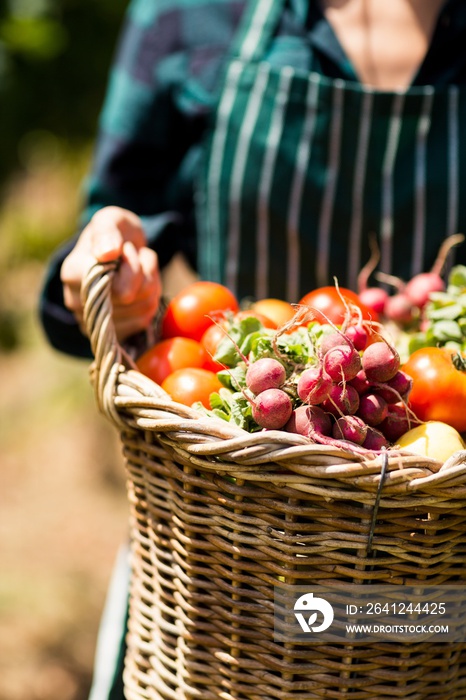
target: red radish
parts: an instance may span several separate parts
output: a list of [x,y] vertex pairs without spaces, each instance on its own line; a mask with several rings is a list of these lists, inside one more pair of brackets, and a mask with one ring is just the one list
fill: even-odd
[[333,426],[332,433],[334,438],[339,439],[348,440],[357,444],[362,445],[366,437],[367,429],[367,425],[361,418],[353,415],[349,415],[347,416],[343,416],[337,419]]
[[390,405],[387,416],[378,427],[390,443],[396,442],[402,435],[413,427],[416,422],[410,413],[406,405],[400,402],[400,403]]
[[378,316],[384,315],[385,311],[385,306],[388,299],[389,295],[384,289],[376,287],[372,287],[360,291],[358,295],[363,304],[374,312]]
[[278,388],[283,384],[286,378],[286,371],[281,362],[272,358],[261,358],[249,364],[246,374],[246,384],[250,391],[257,395],[267,389]]
[[260,427],[270,429],[280,429],[287,423],[292,413],[292,403],[290,398],[287,393],[277,388],[271,388],[263,391],[256,396],[253,402],[252,409],[252,414],[253,418]]
[[445,283],[441,275],[448,253],[452,247],[464,241],[464,237],[461,233],[447,237],[440,248],[437,258],[430,272],[424,272],[416,275],[406,284],[405,291],[411,302],[413,304],[422,309],[429,300],[430,294],[433,292],[445,290]]
[[399,292],[399,293],[389,296],[385,305],[385,314],[387,318],[400,325],[409,325],[414,321],[419,312],[417,307],[405,292]]
[[363,445],[366,449],[375,451],[379,451],[389,446],[389,443],[385,436],[378,430],[374,427],[368,426],[365,439]]
[[361,395],[369,391],[372,387],[372,385],[367,378],[365,374],[364,370],[361,369],[354,378],[350,381],[350,385],[354,387],[358,393]]
[[411,304],[419,308],[423,308],[429,299],[431,292],[444,291],[446,286],[444,281],[440,276],[433,272],[427,272],[425,273],[421,273],[412,278],[406,285],[405,291],[405,295]]
[[329,396],[322,404],[322,408],[337,417],[344,415],[351,415],[357,412],[359,405],[359,395],[355,389],[349,384],[342,386],[334,384],[329,392]]
[[319,444],[330,446],[360,454],[367,455],[367,450],[356,443],[331,437],[332,423],[329,417],[322,409],[317,406],[306,406],[302,405],[295,409],[284,429],[291,433],[296,433],[307,437],[312,441]]
[[395,348],[391,347],[387,341],[378,341],[368,346],[364,351],[362,355],[362,366],[368,380],[372,382],[385,382],[391,379],[399,369],[400,365],[400,359],[398,353]]
[[331,378],[323,371],[322,367],[312,367],[303,371],[297,382],[297,392],[300,399],[305,403],[315,405],[319,404],[328,397],[332,384]]
[[358,323],[359,324],[350,325],[346,330],[346,335],[353,345],[356,350],[361,351],[365,349],[367,345],[369,335],[363,325]]
[[327,352],[338,346],[345,345],[346,343],[351,346],[351,343],[346,341],[345,334],[338,332],[326,333],[321,339],[319,346],[319,352],[321,356],[325,356]]
[[325,372],[335,381],[348,381],[355,377],[361,368],[361,359],[359,353],[351,346],[342,344],[334,347],[326,353],[323,359],[323,367]]
[[397,289],[398,292],[388,297],[385,306],[384,315],[390,320],[400,325],[408,325],[412,323],[415,318],[419,315],[419,309],[412,302],[406,293],[406,285],[403,280],[395,276],[380,271],[376,276],[380,280],[391,285]]
[[320,408],[316,406],[302,405],[293,410],[290,418],[284,428],[288,432],[295,433],[309,437],[314,440],[318,436],[330,436],[332,431],[332,425],[330,417]]
[[379,395],[375,393],[367,393],[360,397],[360,404],[357,412],[358,416],[370,426],[375,426],[381,423],[386,418],[388,411],[387,402]]
[[403,396],[409,394],[412,388],[413,381],[411,377],[405,372],[403,370],[399,370],[387,383],[389,387],[393,389]]
[[376,389],[378,394],[385,399],[388,404],[398,403],[401,399],[405,401],[407,400],[412,387],[413,381],[411,377],[401,370],[399,370],[392,379],[389,380],[384,384],[377,385]]

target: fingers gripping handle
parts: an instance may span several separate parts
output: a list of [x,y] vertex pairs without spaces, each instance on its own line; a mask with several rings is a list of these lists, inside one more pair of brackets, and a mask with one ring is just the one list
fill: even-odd
[[114,422],[120,425],[121,421],[116,411],[114,403],[115,389],[119,374],[126,368],[122,365],[126,355],[118,342],[112,316],[111,290],[113,277],[120,263],[116,260],[108,263],[97,263],[89,271],[83,282],[81,290],[84,312],[84,320],[87,334],[90,340],[94,361],[91,367],[91,377],[94,388],[99,409]]

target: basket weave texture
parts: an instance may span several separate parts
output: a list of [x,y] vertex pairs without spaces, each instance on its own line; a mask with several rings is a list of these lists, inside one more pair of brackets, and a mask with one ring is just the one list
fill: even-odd
[[466,454],[460,453],[443,465],[420,456],[376,455],[368,458],[315,444],[302,437],[275,430],[252,434],[218,419],[210,419],[170,399],[160,387],[139,373],[116,339],[109,291],[116,264],[96,265],[84,282],[85,318],[95,358],[90,371],[98,406],[119,430],[126,462],[132,551],[132,575],[124,693],[128,700],[281,700],[321,698],[361,700],[392,698],[455,700],[466,698],[466,642],[417,642],[323,643],[305,647],[274,640],[274,591],[277,586],[317,584],[466,584]]

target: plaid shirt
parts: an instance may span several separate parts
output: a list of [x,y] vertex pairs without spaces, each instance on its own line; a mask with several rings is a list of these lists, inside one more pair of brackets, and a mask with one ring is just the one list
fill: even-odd
[[[83,213],[81,227],[85,225],[96,210],[111,204],[127,208],[141,215],[151,245],[156,248],[162,268],[176,252],[182,251],[194,267],[196,263],[196,232],[193,202],[193,184],[201,151],[202,138],[216,102],[223,68],[245,4],[245,0],[132,0],[116,55],[101,116],[93,166],[86,187],[87,205]],[[331,77],[357,81],[357,77],[334,33],[319,9],[317,0],[289,0],[266,59],[276,66],[291,65]],[[441,13],[428,53],[413,81],[414,85],[464,84],[466,80],[466,3],[462,0],[447,0]],[[89,355],[88,343],[63,305],[59,268],[72,243],[68,243],[50,263],[41,304],[42,321],[50,342],[56,347],[71,354]]]

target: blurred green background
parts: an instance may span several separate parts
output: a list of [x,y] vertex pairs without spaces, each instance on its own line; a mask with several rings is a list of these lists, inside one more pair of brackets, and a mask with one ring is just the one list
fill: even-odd
[[[73,230],[79,198],[77,188],[87,167],[109,68],[127,0],[0,0],[0,202],[2,207],[0,237],[0,275],[31,261],[44,262],[59,242],[70,236]],[[6,300],[2,298],[0,310],[2,320],[0,338],[0,346],[6,350],[21,341],[21,333],[15,324],[16,304],[9,309]]]
[[106,83],[107,73],[127,2],[123,0],[5,0],[0,1],[0,582],[0,700],[84,700],[88,696],[99,617],[117,548],[126,536],[126,506],[120,448],[113,430],[97,412],[89,382],[87,362],[61,355],[47,345],[37,319],[37,302],[46,262],[54,247],[74,233],[80,202],[81,183],[88,167]]
[[[0,190],[3,208],[12,198],[12,187],[24,187],[27,179],[55,177],[63,186],[71,180],[76,183],[87,166],[89,147],[96,130],[96,121],[102,102],[107,73],[124,11],[127,4],[125,0],[1,0],[0,7]],[[64,212],[56,210],[46,227],[41,219],[27,220],[28,211],[23,211],[14,236],[10,232],[13,225],[9,217],[6,229],[2,227],[2,268],[20,264],[26,259],[44,260],[60,239],[70,236],[70,220],[65,218]],[[27,199],[34,198],[34,191],[28,193]]]

